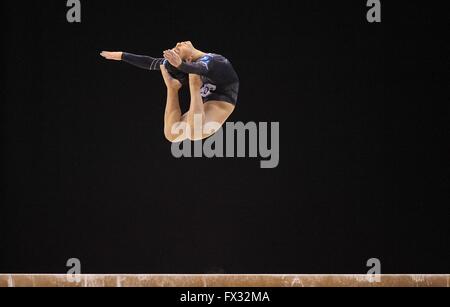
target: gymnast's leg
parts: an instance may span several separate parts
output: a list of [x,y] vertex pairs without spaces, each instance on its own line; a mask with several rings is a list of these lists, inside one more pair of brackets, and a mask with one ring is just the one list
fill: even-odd
[[221,101],[210,101],[204,104],[201,94],[201,88],[203,84],[200,76],[190,73],[189,78],[191,98],[191,103],[189,111],[185,116],[187,124],[187,138],[193,141],[196,141],[208,138],[218,132],[229,117],[233,112],[235,107],[229,103]]
[[204,134],[204,126],[206,122],[206,119],[204,107],[203,100],[201,96],[201,88],[203,84],[200,76],[191,74],[189,77],[190,92],[191,98],[190,108],[187,114],[188,134],[188,138],[192,140],[200,140],[205,138]]
[[[165,113],[164,126],[164,133],[167,140],[171,142],[180,142],[186,139],[186,135],[182,131],[184,129],[176,129],[178,125],[182,125],[185,120],[183,120],[182,113],[180,106],[179,99],[179,91],[183,85],[177,80],[172,78],[164,66],[161,66],[161,70],[165,83],[167,87],[167,100]],[[181,131],[178,135],[175,131]]]
[[164,132],[167,140],[174,143],[181,142],[187,139],[194,141],[202,140],[209,137],[219,131],[222,126],[234,110],[234,106],[229,103],[220,101],[211,101],[204,104],[201,95],[201,88],[203,84],[200,76],[193,74],[189,75],[191,99],[190,109],[187,113],[183,115],[180,106],[178,93],[182,86],[180,82],[170,76],[166,69],[162,65],[161,69],[163,77],[167,87],[167,102],[165,114],[165,123]]

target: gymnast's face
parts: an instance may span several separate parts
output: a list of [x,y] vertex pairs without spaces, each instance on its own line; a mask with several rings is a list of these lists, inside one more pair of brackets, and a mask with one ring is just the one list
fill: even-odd
[[183,61],[191,60],[195,50],[191,42],[189,41],[185,41],[187,42],[183,42],[177,43],[177,44],[173,49],[174,52],[178,54]]

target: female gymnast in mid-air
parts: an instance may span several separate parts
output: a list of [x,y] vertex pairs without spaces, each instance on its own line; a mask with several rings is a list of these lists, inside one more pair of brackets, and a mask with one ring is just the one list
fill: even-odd
[[[163,52],[164,58],[155,58],[123,52],[111,52],[103,51],[100,55],[109,60],[123,61],[138,67],[149,70],[161,70],[163,78],[167,87],[167,98],[164,133],[169,142],[181,142],[188,139],[194,141],[205,139],[216,133],[223,125],[234,111],[236,106],[239,88],[239,79],[230,62],[221,55],[206,53],[196,49],[190,41],[177,44],[175,48]],[[179,90],[185,85],[189,85],[191,98],[190,109],[184,116],[179,103]]]

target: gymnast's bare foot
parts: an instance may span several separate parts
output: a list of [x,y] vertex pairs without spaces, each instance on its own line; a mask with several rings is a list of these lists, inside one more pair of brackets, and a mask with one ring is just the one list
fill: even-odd
[[163,64],[160,67],[164,81],[169,91],[170,90],[179,91],[182,87],[182,85],[178,80],[173,78],[169,73]]

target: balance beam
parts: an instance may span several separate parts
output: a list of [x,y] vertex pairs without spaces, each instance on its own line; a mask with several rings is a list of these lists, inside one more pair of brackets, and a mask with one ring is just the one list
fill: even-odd
[[13,274],[0,274],[0,287],[180,287],[184,288],[199,287],[217,287],[234,288],[239,287],[246,288],[259,287],[263,288],[272,287],[446,287],[450,287],[450,275],[380,275],[377,281],[374,276],[362,275],[79,275],[77,281],[66,275],[35,275]]

